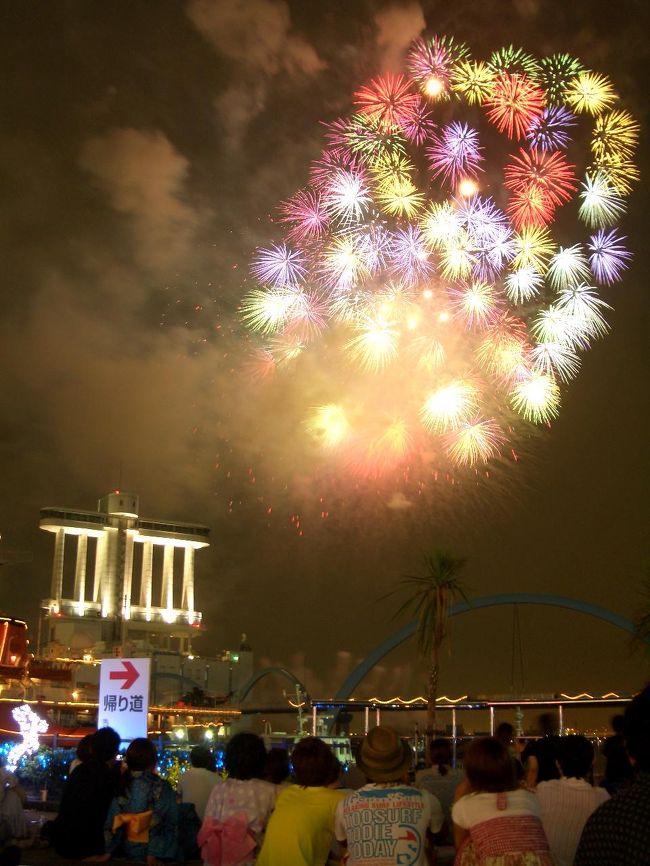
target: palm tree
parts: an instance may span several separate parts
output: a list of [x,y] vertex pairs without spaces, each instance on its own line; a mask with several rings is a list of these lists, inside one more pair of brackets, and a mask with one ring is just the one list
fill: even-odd
[[634,622],[635,629],[634,638],[637,643],[647,649],[650,642],[650,565],[646,565],[640,593],[643,599],[642,606]]
[[436,704],[439,681],[441,648],[446,636],[451,605],[460,597],[466,600],[464,588],[458,576],[466,561],[437,548],[432,554],[424,557],[424,574],[404,577],[394,592],[409,591],[409,596],[397,611],[396,617],[408,609],[417,616],[416,637],[419,652],[429,663],[426,695],[427,699],[426,736],[427,749],[434,735],[436,716]]

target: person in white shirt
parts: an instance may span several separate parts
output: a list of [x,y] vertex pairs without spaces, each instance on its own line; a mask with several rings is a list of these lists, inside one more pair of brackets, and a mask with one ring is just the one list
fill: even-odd
[[183,773],[180,778],[178,787],[181,795],[182,803],[193,803],[198,816],[203,822],[206,805],[213,788],[221,780],[217,774],[208,769],[214,762],[210,750],[203,746],[196,746],[191,750],[190,757],[192,767]]
[[389,863],[423,866],[430,862],[431,836],[440,831],[444,821],[443,809],[435,796],[424,790],[419,790],[407,784],[412,757],[410,746],[392,728],[377,726],[367,733],[360,746],[357,764],[368,780],[368,784],[349,795],[337,805],[334,835],[343,847],[347,847],[347,866],[382,866]]
[[594,759],[594,750],[592,745],[584,736],[565,736],[558,740],[557,764],[562,778],[541,782],[537,785],[536,792],[540,808],[542,822],[556,866],[572,866],[580,838],[586,821],[598,806],[610,798],[605,789],[592,786],[586,778],[591,772]]

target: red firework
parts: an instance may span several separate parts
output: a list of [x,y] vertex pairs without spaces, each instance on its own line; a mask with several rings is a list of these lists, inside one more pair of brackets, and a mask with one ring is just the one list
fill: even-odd
[[373,118],[388,128],[400,127],[409,122],[417,111],[420,101],[419,96],[411,91],[408,80],[402,75],[396,75],[386,74],[375,79],[354,94],[354,102],[363,113]]
[[505,167],[504,187],[520,194],[529,193],[533,188],[540,190],[552,205],[556,207],[570,200],[577,186],[574,170],[575,166],[568,164],[563,154],[558,151],[550,152],[520,149],[519,156],[512,157],[511,163]]
[[548,224],[553,218],[555,210],[555,206],[550,200],[542,188],[532,185],[516,192],[510,199],[506,208],[507,212],[518,231],[525,226],[539,226]]
[[495,84],[491,97],[485,101],[487,117],[493,123],[501,133],[505,132],[511,138],[520,138],[524,137],[532,122],[541,117],[545,106],[545,98],[543,90],[523,75],[505,73],[500,76]]

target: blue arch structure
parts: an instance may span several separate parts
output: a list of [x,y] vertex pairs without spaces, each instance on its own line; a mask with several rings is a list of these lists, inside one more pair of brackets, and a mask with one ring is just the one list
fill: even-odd
[[301,690],[304,695],[307,695],[307,690],[300,680],[297,679],[294,674],[285,668],[279,667],[270,667],[262,669],[254,674],[241,688],[237,690],[239,703],[242,703],[249,693],[259,680],[271,674],[278,674],[290,680],[293,685],[297,685]]
[[[633,634],[636,629],[632,621],[610,610],[576,599],[556,595],[525,593],[510,593],[485,596],[467,601],[459,601],[451,607],[449,615],[453,616],[487,607],[519,604],[540,605],[564,608],[592,616]],[[347,700],[359,684],[376,664],[386,655],[413,635],[416,629],[416,621],[411,621],[389,637],[367,655],[365,659],[350,673],[335,695],[335,700]]]

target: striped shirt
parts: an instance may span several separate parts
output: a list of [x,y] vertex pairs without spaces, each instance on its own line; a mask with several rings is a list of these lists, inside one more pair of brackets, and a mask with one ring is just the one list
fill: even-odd
[[609,798],[609,794],[602,788],[595,788],[583,779],[571,778],[562,778],[539,783],[536,790],[543,825],[556,866],[572,866],[579,841],[586,821],[596,808]]

